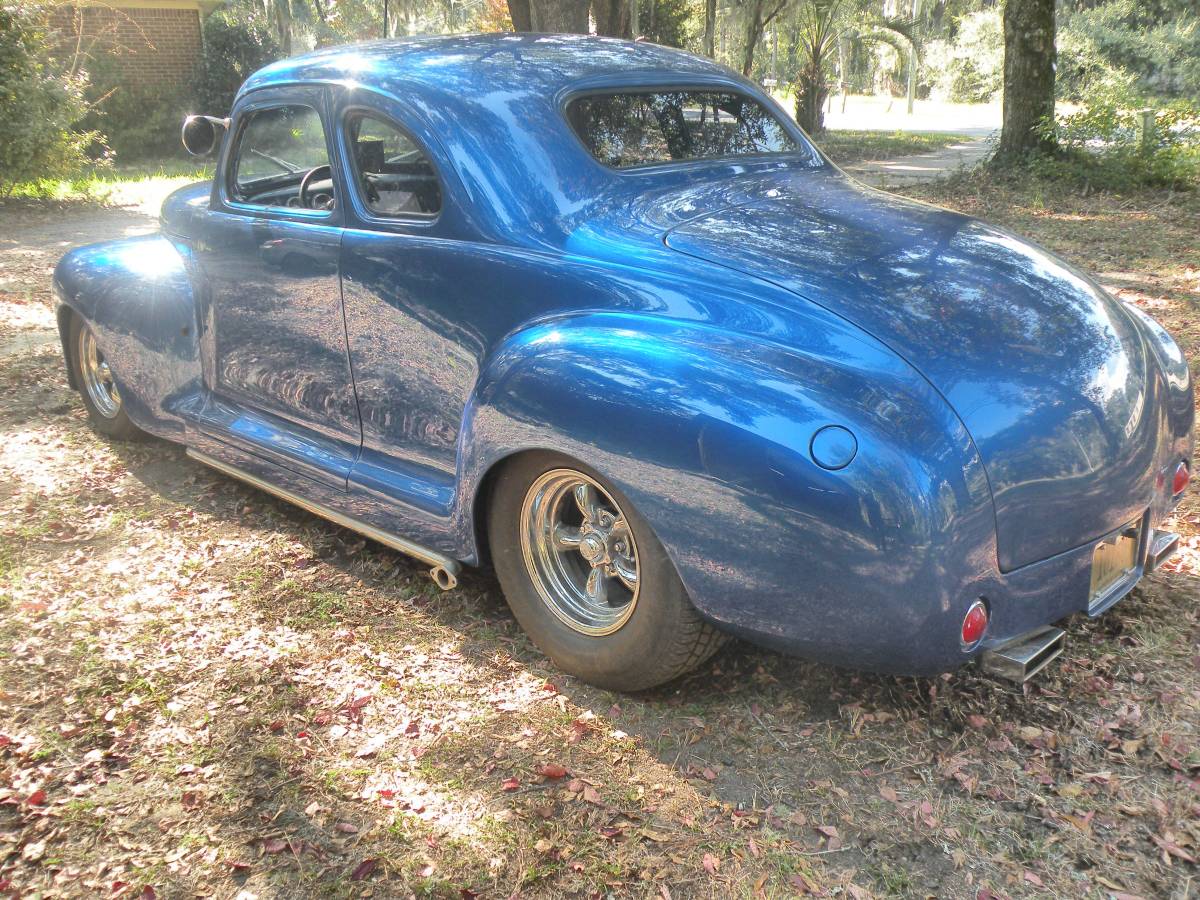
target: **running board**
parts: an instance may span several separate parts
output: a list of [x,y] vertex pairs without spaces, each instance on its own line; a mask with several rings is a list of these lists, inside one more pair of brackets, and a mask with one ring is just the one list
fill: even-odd
[[986,672],[1022,684],[1036,675],[1063,652],[1066,634],[1059,628],[1045,627],[1016,638],[1000,646],[985,650],[980,657],[980,666]]
[[262,479],[248,472],[189,447],[186,452],[188,456],[203,464],[341,526],[355,531],[375,541],[432,566],[428,573],[436,585],[445,592],[456,587],[461,569],[460,563],[437,552],[353,518],[324,505],[317,503]]

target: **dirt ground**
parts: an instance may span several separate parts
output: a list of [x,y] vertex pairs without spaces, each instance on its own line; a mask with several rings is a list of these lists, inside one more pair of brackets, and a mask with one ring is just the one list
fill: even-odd
[[[1071,620],[1067,653],[1043,680],[1021,689],[968,670],[934,679],[884,678],[821,667],[734,642],[687,680],[641,696],[611,695],[564,676],[543,660],[515,626],[492,576],[472,573],[454,593],[436,592],[420,565],[194,464],[169,443],[115,444],[96,437],[65,380],[49,307],[48,274],[69,245],[154,228],[142,210],[0,206],[0,894],[17,896],[208,897],[756,897],[1194,897],[1200,889],[1200,713],[1200,514],[1186,499],[1175,526],[1186,534],[1184,553],[1098,621]],[[922,189],[925,197],[999,220],[1065,253],[1168,324],[1191,354],[1200,335],[1200,208],[1193,197],[1075,198],[971,183]]]

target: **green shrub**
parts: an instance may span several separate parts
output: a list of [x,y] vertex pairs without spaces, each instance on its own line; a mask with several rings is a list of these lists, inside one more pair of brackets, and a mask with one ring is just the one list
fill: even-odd
[[1099,101],[1058,119],[1055,128],[1061,154],[1034,159],[1033,165],[1039,174],[1104,190],[1124,190],[1145,187],[1166,187],[1188,189],[1200,186],[1200,107],[1181,100],[1153,110],[1152,126],[1147,136],[1140,130],[1140,113],[1109,101]]
[[223,10],[209,16],[204,25],[204,50],[195,85],[196,112],[213,115],[222,116],[229,112],[238,88],[247,77],[261,67],[282,57],[282,51],[264,19],[255,15],[240,14],[232,10]]
[[958,21],[954,40],[930,42],[925,55],[928,77],[933,81],[933,93],[953,102],[972,103],[988,102],[997,97],[1002,87],[1003,65],[1003,33],[1000,10],[996,8],[967,14]]
[[90,108],[81,126],[104,133],[115,160],[122,162],[185,155],[181,145],[180,132],[183,117],[191,111],[191,85],[166,91],[151,85],[130,84],[120,78],[121,57],[110,54],[97,54],[89,61],[91,86],[87,94]]
[[41,11],[35,7],[0,5],[0,196],[7,196],[18,183],[76,178],[89,164],[86,150],[100,139],[95,132],[74,130],[88,110],[84,94],[87,82],[84,74],[59,71],[45,61],[49,58],[44,35],[39,26]]
[[92,108],[83,125],[108,135],[108,144],[118,162],[185,156],[180,139],[181,122],[187,114],[197,112],[224,115],[229,111],[238,88],[249,74],[280,56],[278,46],[262,19],[228,10],[209,15],[204,25],[204,47],[201,61],[189,83],[178,89],[164,92],[153,85],[142,86],[123,82],[119,76],[120,58],[109,54],[95,56],[90,62],[92,87],[89,93]]
[[1062,99],[1087,102],[1095,90],[1180,98],[1200,98],[1200,15],[1181,6],[1167,15],[1157,4],[1148,4],[1132,0],[1111,0],[1089,8],[1079,9],[1065,8],[1058,35],[1057,91]]

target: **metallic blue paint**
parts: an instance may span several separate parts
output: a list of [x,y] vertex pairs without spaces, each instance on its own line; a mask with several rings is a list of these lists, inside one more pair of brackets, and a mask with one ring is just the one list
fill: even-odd
[[[513,454],[543,448],[581,459],[616,484],[654,528],[702,615],[753,640],[820,659],[886,671],[919,673],[953,669],[988,647],[1087,607],[1093,542],[1137,520],[1156,524],[1174,503],[1157,476],[1192,456],[1192,383],[1180,349],[1150,317],[1115,302],[1084,275],[1032,244],[964,216],[875,192],[846,178],[795,131],[801,152],[614,172],[592,160],[562,118],[561,105],[577,92],[619,85],[696,85],[741,90],[773,106],[757,87],[709,61],[650,45],[581,37],[510,35],[387,42],[322,51],[273,65],[248,79],[233,110],[233,134],[248,108],[300,97],[320,110],[329,133],[337,205],[332,214],[238,207],[223,188],[231,140],[222,148],[216,182],[177,191],[163,207],[163,236],[86,247],[65,256],[54,278],[60,300],[91,323],[137,425],[190,445],[309,498],[471,564],[485,555],[476,525],[487,479]],[[346,181],[345,116],[364,108],[398,123],[425,149],[440,178],[444,207],[436,219],[373,219]],[[982,596],[992,612],[986,641],[964,653],[958,633],[964,611]]]

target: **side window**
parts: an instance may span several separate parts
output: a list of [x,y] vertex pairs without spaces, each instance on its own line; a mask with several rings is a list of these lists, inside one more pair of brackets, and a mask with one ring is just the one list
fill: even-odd
[[384,119],[368,114],[354,114],[347,121],[348,137],[355,170],[354,177],[364,204],[372,214],[383,217],[419,217],[436,215],[441,209],[441,194],[437,176],[431,163],[419,146],[397,126]]
[[[234,164],[233,191],[238,200],[259,205],[328,209],[333,207],[333,189],[324,130],[319,114],[311,106],[287,105],[252,111],[242,129]],[[313,177],[306,180],[305,176],[311,172]]]

